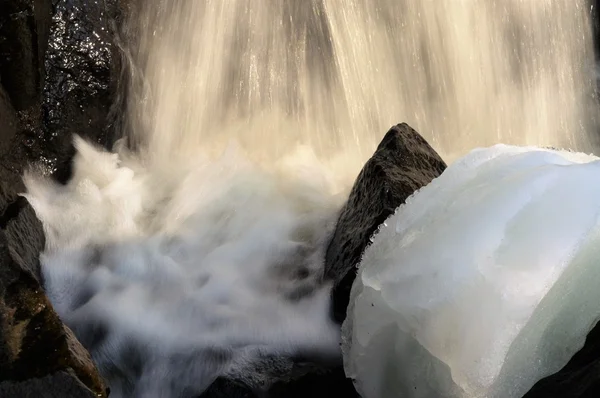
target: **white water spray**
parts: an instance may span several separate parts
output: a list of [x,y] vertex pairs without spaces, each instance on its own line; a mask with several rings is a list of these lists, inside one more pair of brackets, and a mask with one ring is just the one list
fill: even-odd
[[[141,3],[128,22],[131,44],[124,49],[131,66],[126,134],[136,145],[137,153],[105,154],[80,142],[73,180],[64,188],[30,176],[27,180],[28,197],[44,225],[48,241],[42,260],[48,293],[60,315],[86,345],[111,385],[115,397],[194,396],[220,375],[233,374],[260,355],[292,355],[309,352],[338,356],[338,331],[328,318],[328,286],[321,284],[322,253],[337,212],[358,171],[388,127],[402,120],[414,125],[448,160],[476,146],[500,142],[590,149],[591,142],[584,132],[594,123],[590,116],[591,42],[584,0],[547,1],[307,0],[216,0],[196,1],[174,0]],[[244,149],[230,149],[231,140]]]

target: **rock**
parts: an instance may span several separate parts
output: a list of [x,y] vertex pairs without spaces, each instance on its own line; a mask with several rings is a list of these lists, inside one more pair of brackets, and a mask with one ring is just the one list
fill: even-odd
[[112,126],[109,114],[116,96],[117,80],[120,65],[113,52],[115,41],[113,21],[117,18],[119,1],[115,0],[92,2],[85,0],[61,0],[55,5],[50,32],[48,49],[46,55],[46,75],[42,97],[42,133],[44,138],[53,145],[56,157],[70,151],[73,134],[78,134],[92,139],[103,145],[108,145],[108,136]]
[[341,364],[323,363],[306,358],[302,359],[285,357],[266,357],[261,360],[249,365],[237,374],[233,374],[226,377],[220,377],[202,394],[200,398],[256,398],[260,397],[279,398],[302,398],[306,397],[319,398],[326,398],[334,395],[346,398],[359,398],[351,381],[345,377]]
[[38,104],[43,80],[44,58],[45,49],[48,39],[51,4],[51,0],[0,0],[0,79],[12,102],[15,109],[21,111]]
[[15,112],[8,96],[0,84],[0,157],[7,152],[14,136],[15,136],[17,128],[17,120]]
[[[107,397],[106,389],[89,355],[68,328],[62,324],[35,277],[19,265],[12,256],[14,252],[5,232],[0,230],[0,397]],[[26,231],[33,235],[42,236],[41,228]],[[19,221],[17,216],[11,223]]]
[[67,327],[63,325],[43,291],[38,258],[44,244],[42,227],[28,203],[17,195],[24,190],[20,175],[28,163],[37,162],[61,181],[69,177],[72,134],[77,133],[108,146],[112,122],[111,106],[115,99],[117,77],[120,71],[119,61],[114,57],[114,25],[111,21],[118,18],[123,1],[115,0],[92,2],[77,0],[0,0],[0,397],[107,397],[107,391],[90,356]]
[[117,80],[121,72],[120,57],[116,56],[116,31],[127,0],[110,0],[95,2],[80,0],[0,0],[0,78],[17,114],[16,138],[10,148],[9,155],[3,161],[5,166],[18,173],[24,161],[40,163],[60,181],[65,181],[70,176],[70,161],[74,153],[72,146],[72,134],[76,133],[106,146],[112,145],[116,111],[111,108],[116,101]]
[[374,154],[361,171],[353,187],[348,200],[342,210],[332,239],[327,251],[325,266],[325,278],[335,281],[333,296],[333,316],[340,324],[345,318],[352,284],[356,276],[356,268],[374,232],[408,197],[440,175],[446,169],[446,164],[429,144],[416,131],[403,122],[389,130]]

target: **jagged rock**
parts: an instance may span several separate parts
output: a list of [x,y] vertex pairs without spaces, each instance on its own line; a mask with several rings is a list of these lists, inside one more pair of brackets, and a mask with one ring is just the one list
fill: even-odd
[[76,133],[106,146],[112,143],[115,114],[110,108],[115,101],[118,78],[121,72],[120,59],[116,54],[116,31],[127,1],[123,0],[111,0],[92,2],[81,0],[0,0],[0,78],[17,113],[16,137],[3,161],[4,165],[17,173],[24,159],[41,164],[59,180],[64,181],[70,176],[70,160],[74,153],[72,146],[72,134]]
[[445,170],[446,164],[429,144],[416,131],[403,122],[389,130],[374,154],[361,171],[353,187],[348,200],[341,212],[335,231],[326,255],[325,270],[325,277],[335,282],[333,294],[333,317],[340,323],[345,319],[351,288],[356,275],[356,268],[365,249],[371,243],[370,239],[379,226],[412,194],[438,176]]
[[[5,232],[0,229],[0,397],[107,397],[106,389],[89,355],[68,328],[64,326],[53,309],[38,281],[31,273],[21,267],[13,257],[14,253]],[[40,228],[26,231],[41,238],[43,235]],[[34,251],[40,248],[29,245]],[[20,222],[16,217],[11,223]]]

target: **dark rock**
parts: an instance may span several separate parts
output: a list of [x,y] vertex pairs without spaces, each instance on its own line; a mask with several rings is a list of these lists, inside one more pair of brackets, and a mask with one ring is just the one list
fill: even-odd
[[118,81],[121,71],[120,57],[116,56],[116,30],[127,0],[86,1],[82,0],[0,0],[0,78],[17,113],[18,120],[15,138],[2,164],[16,172],[20,172],[25,159],[42,165],[60,181],[66,181],[70,175],[70,162],[73,155],[72,134],[79,134],[104,146],[110,146],[114,139],[115,111],[111,107],[115,101]]
[[[0,396],[30,397],[107,397],[106,389],[89,355],[68,328],[62,324],[35,277],[25,270],[13,259],[11,245],[4,231],[0,231]],[[41,230],[32,229],[26,232],[43,237]],[[18,222],[18,218],[10,222]]]
[[6,93],[0,84],[0,156],[6,153],[9,148],[17,129],[17,120],[15,112]]
[[0,397],[31,398],[64,398],[62,397],[92,398],[99,397],[86,387],[75,375],[73,371],[62,371],[36,379],[19,382],[9,381],[0,383]]
[[332,396],[338,396],[346,398],[359,398],[351,381],[345,377],[341,364],[324,363],[314,360],[306,359],[302,360],[286,357],[266,357],[248,366],[237,375],[233,375],[226,377],[220,377],[202,394],[200,398],[289,398],[302,397],[325,398]]
[[371,243],[370,239],[379,227],[408,197],[440,175],[446,169],[446,164],[429,144],[411,127],[403,123],[394,127],[387,133],[374,154],[361,171],[353,187],[348,200],[341,212],[333,237],[327,251],[325,267],[325,278],[335,282],[333,294],[333,315],[335,320],[341,323],[345,318],[352,284],[356,275],[356,268],[364,251]]
[[600,324],[597,324],[588,335],[584,347],[577,353],[573,357],[564,368],[558,372],[539,381],[523,398],[594,398],[600,396]]
[[43,65],[45,46],[47,42],[51,4],[51,0],[0,0],[0,79],[12,102],[15,109],[21,111],[38,104],[43,78]]
[[43,138],[54,145],[58,156],[66,152],[71,145],[72,134],[79,134],[103,144],[107,144],[107,137],[112,126],[108,117],[116,92],[116,80],[120,67],[113,56],[114,32],[115,28],[113,22],[118,13],[118,0],[112,0],[91,2],[86,0],[61,0],[54,6],[48,48],[45,59],[45,80],[42,99]]

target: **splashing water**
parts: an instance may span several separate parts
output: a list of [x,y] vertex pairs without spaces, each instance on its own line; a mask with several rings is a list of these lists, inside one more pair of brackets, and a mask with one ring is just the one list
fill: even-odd
[[590,149],[594,142],[584,133],[596,126],[591,114],[591,41],[584,0],[541,1],[303,0],[218,0],[196,1],[174,0],[141,3],[127,23],[130,45],[123,49],[131,68],[127,90],[127,138],[135,153],[120,147],[111,155],[79,141],[74,177],[67,186],[57,186],[31,175],[26,178],[27,196],[44,225],[48,244],[41,258],[47,291],[57,310],[90,351],[116,397],[193,396],[207,387],[218,375],[239,374],[258,356],[309,353],[339,357],[339,329],[328,320],[328,285],[321,280],[323,252],[338,210],[355,176],[385,131],[400,120],[414,125],[448,160],[474,147],[499,142]]

